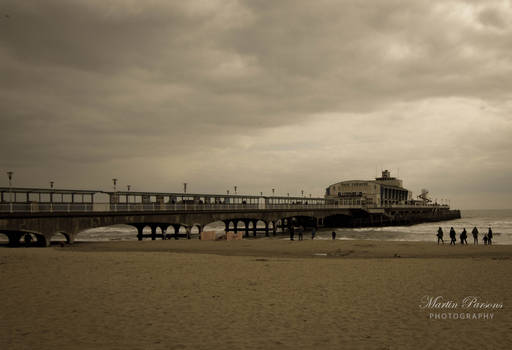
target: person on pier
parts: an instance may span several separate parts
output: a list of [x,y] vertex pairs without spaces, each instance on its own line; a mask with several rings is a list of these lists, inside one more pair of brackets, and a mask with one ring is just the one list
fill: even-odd
[[443,235],[443,231],[441,227],[438,228],[437,237],[437,245],[438,243],[438,246],[441,241],[444,245]]
[[474,240],[474,245],[478,245],[478,234],[479,234],[478,230],[475,225],[472,231],[472,233]]

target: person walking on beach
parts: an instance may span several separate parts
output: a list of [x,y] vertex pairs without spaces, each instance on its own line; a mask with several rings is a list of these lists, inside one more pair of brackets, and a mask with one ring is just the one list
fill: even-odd
[[335,240],[336,238],[336,232],[334,231],[332,231],[332,240]]
[[474,245],[478,245],[478,233],[479,233],[477,228],[475,226],[472,231],[472,233],[474,240]]
[[488,235],[488,245],[492,245],[493,232],[492,231],[491,227],[489,227],[487,237]]
[[313,227],[312,234],[312,240],[314,240],[316,233],[316,227]]
[[27,232],[24,236],[24,242],[26,247],[30,246],[32,241],[32,236],[28,233]]
[[443,231],[441,227],[438,228],[437,239],[438,237],[437,242],[438,246],[440,242],[441,241],[444,245],[443,235]]
[[289,229],[290,236],[290,240],[293,241],[294,239],[294,227],[292,224]]
[[460,235],[460,240],[462,245],[466,244],[467,246],[467,232],[465,228],[463,228],[463,230]]
[[488,237],[486,233],[483,238],[484,245],[487,245],[488,243]]
[[301,227],[299,227],[298,232],[299,241],[303,240],[303,233],[304,229],[301,225]]
[[450,238],[451,240],[450,245],[455,245],[456,243],[456,235],[455,231],[453,227],[451,227],[450,230]]

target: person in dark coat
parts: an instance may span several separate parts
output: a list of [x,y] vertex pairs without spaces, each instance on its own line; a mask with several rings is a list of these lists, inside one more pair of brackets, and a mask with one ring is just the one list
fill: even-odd
[[28,233],[27,232],[24,236],[24,242],[26,247],[30,246],[32,241],[32,236]]
[[487,245],[488,243],[488,237],[486,233],[483,238],[484,245]]
[[312,234],[311,233],[312,237],[311,239],[314,240],[316,233],[316,229],[317,231],[316,227],[313,227]]
[[451,227],[450,230],[450,238],[451,240],[450,245],[455,245],[456,243],[456,235],[455,231],[453,227]]
[[438,246],[441,241],[444,245],[443,235],[443,231],[441,227],[439,227],[437,235],[437,245],[438,243]]
[[477,245],[478,245],[478,233],[479,233],[477,228],[475,226],[472,231],[472,233],[474,240],[474,244]]
[[493,234],[491,227],[489,227],[487,237],[488,235],[488,245],[491,245],[492,244]]
[[293,241],[294,239],[294,227],[292,224],[289,229],[290,236],[290,240]]
[[463,230],[460,235],[460,240],[462,245],[466,244],[467,246],[467,232],[465,228],[463,228]]
[[335,240],[336,238],[336,232],[334,231],[332,231],[332,240]]

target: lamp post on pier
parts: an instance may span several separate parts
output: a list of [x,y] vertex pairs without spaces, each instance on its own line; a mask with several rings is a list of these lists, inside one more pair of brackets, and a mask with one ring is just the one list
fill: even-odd
[[[129,197],[130,199],[129,194],[126,195],[126,201],[128,205],[130,201],[129,199]],[[130,192],[131,186],[132,185],[127,185],[127,192]]]
[[116,193],[117,191],[116,187],[118,179],[116,178],[114,178],[112,179],[113,183],[114,193],[113,197],[114,205],[114,211],[117,211],[117,197]]
[[235,184],[234,189],[235,196],[237,193],[237,187]]
[[7,173],[9,182],[9,196],[10,210],[11,214],[13,212],[12,189],[12,179],[13,173],[12,171],[8,171]]
[[53,199],[54,185],[54,181],[50,181],[50,191],[51,189],[50,196],[50,211],[53,212]]
[[185,194],[187,190],[187,186],[188,184],[187,183],[183,183],[183,190]]

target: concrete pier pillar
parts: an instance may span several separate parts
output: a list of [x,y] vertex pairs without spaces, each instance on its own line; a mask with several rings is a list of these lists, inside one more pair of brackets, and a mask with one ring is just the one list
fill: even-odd
[[265,223],[265,236],[268,237],[269,235],[269,222],[267,221],[263,222]]
[[257,233],[257,221],[259,220],[254,220],[252,221],[253,225],[253,237],[256,237]]
[[244,224],[245,224],[245,228],[244,237],[248,237],[249,235],[249,222],[251,221],[247,220],[243,220]]
[[22,238],[23,234],[22,232],[7,232],[5,233],[8,238],[8,245],[12,247],[19,246],[20,244],[21,236]]
[[277,222],[276,221],[272,221],[273,227],[273,236],[276,236],[277,231],[277,227],[276,226]]
[[234,233],[236,234],[238,231],[238,222],[240,221],[236,220],[233,220],[234,228]]
[[156,230],[158,226],[159,225],[152,225],[150,226],[151,230],[151,240],[156,240]]
[[176,224],[172,225],[174,229],[174,236],[175,240],[178,240],[179,238],[179,232],[181,225],[179,224]]
[[144,240],[143,239],[143,233],[144,225],[135,225],[135,226],[137,230],[137,239],[140,241]]
[[36,241],[38,246],[47,247],[49,247],[51,242],[50,237],[44,236],[46,235],[36,234]]
[[225,227],[225,232],[226,234],[229,230],[229,228],[230,220],[226,220],[224,221]]

